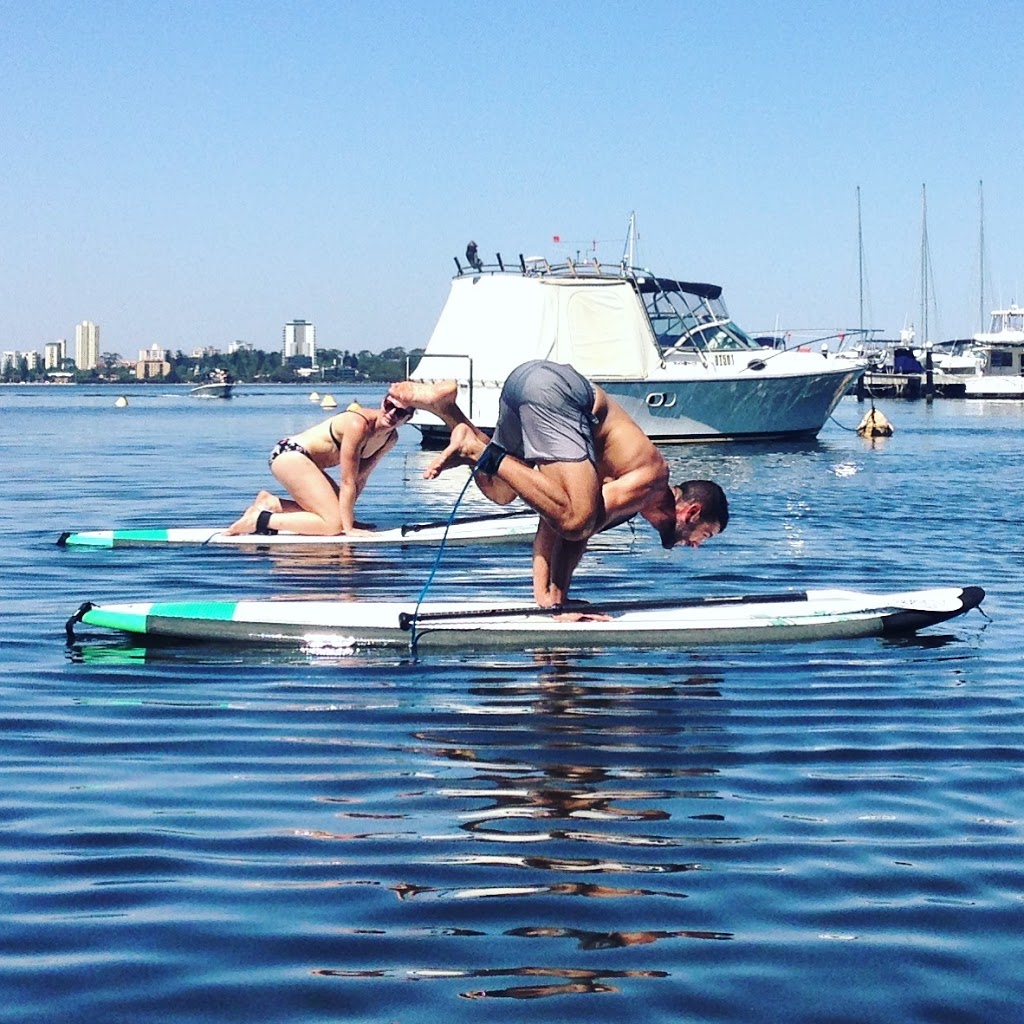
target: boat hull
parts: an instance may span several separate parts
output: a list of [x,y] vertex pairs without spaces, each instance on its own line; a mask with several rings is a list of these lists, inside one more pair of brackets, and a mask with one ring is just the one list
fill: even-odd
[[1009,399],[1024,400],[1024,377],[1017,376],[979,375],[965,379],[964,390],[964,398]]
[[229,399],[232,395],[232,390],[234,385],[231,383],[211,383],[197,386],[191,389],[189,393],[191,397],[203,399]]
[[[756,370],[733,376],[708,374],[684,379],[667,376],[642,380],[603,380],[595,375],[593,381],[613,397],[652,440],[662,442],[749,441],[777,439],[814,439],[838,404],[863,371],[861,367],[839,366],[813,373],[760,375]],[[460,402],[473,407],[472,421],[483,430],[492,433],[497,419],[500,384],[476,385],[471,396],[460,391]],[[413,422],[423,433],[424,445],[447,443],[448,430],[438,419],[421,413]]]
[[744,377],[676,381],[669,379],[638,382],[599,381],[600,386],[619,403],[648,436],[657,441],[756,440],[779,438],[814,438],[861,371],[846,368],[830,372],[799,376],[759,376],[753,371]]
[[480,603],[437,603],[346,601],[232,601],[111,604],[84,603],[66,625],[70,641],[77,623],[129,633],[191,641],[213,641],[317,647],[401,646],[491,649],[696,646],[721,643],[793,642],[908,634],[963,614],[982,603],[984,590],[966,586],[876,596],[837,589],[788,594],[593,605],[586,610],[605,614],[605,620],[570,621],[528,604],[495,607]]

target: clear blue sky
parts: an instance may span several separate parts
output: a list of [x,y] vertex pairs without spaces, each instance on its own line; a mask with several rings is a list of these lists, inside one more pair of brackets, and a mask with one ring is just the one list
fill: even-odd
[[938,337],[964,336],[979,328],[979,181],[984,181],[986,307],[1024,297],[1024,2],[726,2],[389,3],[0,0],[0,310],[0,348],[39,349],[88,318],[101,324],[103,349],[132,357],[153,342],[174,349],[242,340],[272,350],[290,318],[313,320],[321,347],[379,350],[425,344],[446,295],[454,257],[474,238],[484,254],[565,256],[597,239],[601,259],[619,260],[630,210],[637,211],[640,262],[663,275],[720,283],[735,319],[749,329],[857,327],[859,312],[856,188],[861,187],[867,325],[893,335],[920,315],[921,185],[926,185]]

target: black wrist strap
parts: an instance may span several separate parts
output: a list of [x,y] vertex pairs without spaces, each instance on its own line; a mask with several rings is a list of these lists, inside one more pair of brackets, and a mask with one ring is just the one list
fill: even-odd
[[257,517],[256,528],[256,533],[262,535],[275,535],[278,531],[269,527],[269,521],[272,514],[271,510],[265,509],[260,511]]
[[507,452],[503,447],[492,441],[487,445],[476,463],[476,471],[482,473],[489,475],[494,475]]

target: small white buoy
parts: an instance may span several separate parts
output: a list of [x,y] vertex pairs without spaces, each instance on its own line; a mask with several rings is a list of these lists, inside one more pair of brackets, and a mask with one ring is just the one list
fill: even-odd
[[321,398],[320,394],[314,390],[310,395],[308,399],[312,402],[320,402]]
[[127,397],[122,395],[123,396],[119,396],[115,402],[115,406],[119,408],[127,407],[129,403]]
[[337,403],[332,395],[329,394],[324,396],[320,404],[322,408],[337,408]]

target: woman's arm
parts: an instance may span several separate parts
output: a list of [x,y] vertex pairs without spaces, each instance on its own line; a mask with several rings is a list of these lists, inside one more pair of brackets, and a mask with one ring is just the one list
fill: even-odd
[[388,436],[380,448],[371,455],[360,460],[359,479],[357,485],[357,491],[360,495],[370,475],[380,461],[397,443],[398,435],[397,430],[393,430]]
[[355,506],[363,485],[361,481],[361,452],[363,444],[369,432],[369,427],[361,417],[351,416],[344,425],[339,455],[339,485],[338,500],[342,531],[350,534],[355,526]]

